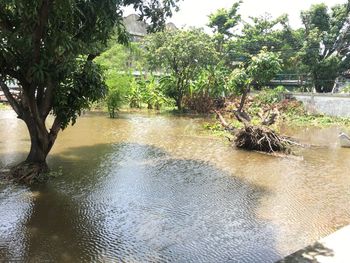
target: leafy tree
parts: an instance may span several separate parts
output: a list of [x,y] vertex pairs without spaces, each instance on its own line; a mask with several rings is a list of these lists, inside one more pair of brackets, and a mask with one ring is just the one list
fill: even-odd
[[129,43],[127,46],[116,43],[111,45],[109,49],[104,52],[95,59],[96,63],[100,65],[105,71],[106,83],[108,87],[108,93],[103,103],[106,103],[111,118],[115,118],[115,113],[128,99],[131,91],[130,87],[133,80],[132,71],[139,70],[139,67],[144,64],[141,48],[139,47],[139,43]]
[[191,81],[194,80],[201,70],[203,68],[216,63],[217,58],[213,43],[209,35],[205,34],[202,30],[196,29],[189,30],[178,30],[162,32],[151,35],[144,42],[147,58],[152,69],[155,70],[162,68],[169,75],[162,79],[162,83],[169,82],[164,87],[166,87],[166,95],[176,100],[176,107],[180,110],[182,109],[182,100],[184,95],[188,93]]
[[[100,67],[95,64],[93,60],[107,42],[112,33],[116,31],[118,41],[123,44],[127,41],[125,30],[122,24],[123,8],[127,6],[133,6],[144,18],[148,18],[153,22],[150,31],[154,30],[161,26],[165,16],[170,15],[177,0],[154,0],[150,1],[132,0],[102,0],[98,1],[86,0],[0,0],[0,85],[8,100],[20,119],[26,123],[31,138],[31,149],[26,161],[13,170],[13,174],[21,180],[31,181],[35,177],[48,169],[46,163],[46,158],[55,142],[59,130],[66,128],[69,123],[74,123],[83,108],[88,107],[89,103],[97,100],[107,93]],[[6,83],[10,78],[18,81],[22,91],[20,97],[13,97]],[[46,119],[51,112],[54,116],[54,122],[49,130],[46,126]]]
[[118,111],[125,101],[129,92],[132,80],[133,79],[131,75],[126,74],[122,74],[110,73],[111,74],[107,75],[106,83],[108,87],[108,92],[106,97],[106,101],[109,114],[111,118],[115,118],[116,112],[117,111]]
[[190,96],[199,94],[207,96],[214,99],[222,97],[229,96],[231,92],[227,80],[229,73],[228,69],[219,64],[217,65],[208,67],[202,70],[195,80],[191,81],[190,92]]
[[94,61],[110,73],[114,72],[115,73],[128,72],[132,70],[136,70],[145,64],[144,57],[142,54],[142,50],[139,45],[139,43],[129,43],[128,46],[116,43],[110,46],[107,50],[99,55]]
[[247,68],[247,72],[250,79],[250,83],[259,89],[264,86],[268,85],[271,80],[281,71],[282,67],[282,62],[280,58],[278,53],[274,52],[270,52],[264,47],[257,55],[252,57],[250,62]]
[[239,1],[235,3],[234,3],[231,8],[227,10],[223,8],[218,10],[209,16],[209,22],[208,26],[213,29],[213,32],[227,37],[231,37],[233,34],[232,29],[237,26],[241,19],[241,15],[238,13],[240,5],[243,1]]
[[244,67],[240,67],[233,70],[230,76],[229,83],[236,96],[237,95],[241,95],[250,83],[250,80],[246,70]]
[[148,109],[152,109],[154,108],[159,111],[163,104],[167,103],[168,101],[166,97],[160,88],[160,86],[155,77],[152,76],[148,81],[145,81],[143,93],[143,100],[147,105]]
[[213,31],[217,49],[221,53],[225,53],[224,49],[224,45],[227,39],[231,38],[233,36],[235,28],[241,21],[241,15],[238,13],[240,5],[243,1],[238,1],[232,5],[230,9],[226,9],[222,8],[213,13],[209,17],[209,21],[208,25]]
[[140,109],[141,107],[142,102],[143,98],[143,93],[141,85],[134,79],[131,81],[130,88],[130,89],[127,96],[127,99],[129,103],[130,108],[136,108]]
[[231,61],[238,61],[246,63],[250,60],[251,56],[257,55],[264,46],[268,50],[274,52],[280,52],[283,62],[285,71],[295,71],[295,62],[291,63],[291,59],[295,57],[298,51],[302,46],[302,37],[299,31],[294,31],[289,25],[289,20],[287,15],[282,15],[274,20],[270,15],[266,14],[264,16],[256,17],[250,17],[249,22],[244,22],[241,34],[235,38],[231,39],[228,43],[227,51]]
[[232,72],[231,77],[231,83],[236,90],[236,94],[242,94],[242,97],[238,112],[242,111],[247,95],[250,91],[252,85],[259,89],[266,85],[281,71],[282,67],[282,63],[279,57],[278,53],[270,52],[264,47],[257,55],[252,57],[250,61],[244,67],[236,69]]
[[343,72],[349,68],[350,60],[350,3],[349,0],[347,4],[337,5],[330,9],[324,4],[313,5],[309,10],[302,12],[301,16],[304,25],[305,39],[303,46],[300,52],[301,60],[312,77],[315,88],[317,92],[330,92],[337,77]]

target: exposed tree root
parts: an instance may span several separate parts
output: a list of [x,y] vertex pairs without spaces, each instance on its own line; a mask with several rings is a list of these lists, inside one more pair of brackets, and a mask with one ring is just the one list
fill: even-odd
[[262,152],[267,153],[271,153],[280,152],[284,154],[291,154],[291,146],[296,146],[305,147],[289,137],[283,136],[278,134],[267,126],[253,126],[245,115],[238,111],[234,112],[235,116],[238,120],[244,124],[244,128],[240,129],[234,129],[223,117],[219,111],[215,111],[220,122],[223,127],[232,134],[235,138],[234,143],[237,148],[252,151]]
[[267,127],[259,126],[253,126],[249,125],[242,129],[237,133],[234,141],[237,148],[254,151],[266,152],[268,153],[277,152],[281,152],[290,153],[290,144],[288,140],[282,136],[280,136],[275,132]]
[[24,162],[17,165],[11,169],[9,175],[9,179],[13,179],[15,182],[24,184],[29,185],[39,182],[42,182],[47,180],[47,174],[49,170],[49,169],[46,163],[40,163]]

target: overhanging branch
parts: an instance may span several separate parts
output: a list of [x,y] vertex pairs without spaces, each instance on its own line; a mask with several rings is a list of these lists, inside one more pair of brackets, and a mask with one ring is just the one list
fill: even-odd
[[22,113],[21,107],[14,97],[13,96],[10,91],[8,85],[7,87],[6,83],[1,80],[0,81],[0,86],[2,90],[3,91],[5,96],[12,107],[19,117],[21,117]]

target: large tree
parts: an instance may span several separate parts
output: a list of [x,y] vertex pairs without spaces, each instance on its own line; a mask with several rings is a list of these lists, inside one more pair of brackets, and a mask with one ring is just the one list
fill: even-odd
[[187,95],[189,90],[191,81],[195,80],[195,79],[202,69],[210,65],[215,65],[217,62],[217,55],[211,37],[199,29],[191,29],[189,30],[176,30],[161,32],[151,35],[145,40],[145,47],[147,56],[151,69],[156,70],[162,70],[165,75],[168,75],[163,78],[163,83],[166,91],[166,95],[174,99],[179,110],[182,110],[182,100],[185,95]]
[[242,1],[238,1],[233,4],[230,9],[226,9],[222,8],[209,15],[209,21],[208,25],[213,31],[217,49],[222,56],[226,55],[225,54],[224,46],[227,40],[233,36],[234,36],[235,30],[241,21],[241,16],[239,13],[239,9]]
[[303,11],[301,15],[305,33],[305,41],[300,53],[301,60],[312,77],[313,83],[317,92],[331,92],[336,78],[343,72],[349,69],[350,59],[350,1],[347,3],[329,8],[324,4],[313,5],[309,10]]
[[298,50],[301,48],[302,44],[299,31],[294,31],[289,24],[289,20],[287,15],[282,15],[274,19],[268,14],[257,17],[251,17],[246,21],[243,22],[243,26],[239,36],[231,39],[228,43],[227,53],[231,60],[247,63],[252,55],[257,55],[264,46],[270,51],[275,52],[279,52],[284,65],[284,72],[295,72],[295,63],[291,61],[296,55]]
[[[89,103],[98,99],[104,95],[106,88],[100,68],[93,61],[112,34],[116,31],[118,42],[125,43],[127,39],[122,21],[123,14],[122,9],[126,6],[133,6],[140,14],[142,18],[148,19],[151,23],[150,31],[162,27],[165,17],[171,15],[171,11],[178,0],[153,0],[147,1],[133,0],[0,0],[0,86],[19,119],[23,120],[28,127],[31,143],[30,151],[26,160],[12,170],[13,174],[23,181],[31,181],[40,174],[47,172],[46,158],[55,142],[58,132],[75,122],[82,109],[88,107]],[[14,96],[6,83],[10,80],[17,81],[21,89],[20,96]],[[51,127],[46,127],[46,119],[51,112],[55,116]]]

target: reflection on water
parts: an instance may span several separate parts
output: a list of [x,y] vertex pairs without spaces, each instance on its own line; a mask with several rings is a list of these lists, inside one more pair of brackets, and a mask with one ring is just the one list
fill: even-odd
[[[112,262],[273,262],[350,222],[350,178],[347,172],[350,168],[349,150],[339,148],[336,144],[337,129],[316,130],[316,129],[285,131],[308,142],[328,147],[308,149],[301,152],[305,160],[281,159],[232,149],[223,140],[205,135],[201,128],[202,119],[197,119],[148,115],[123,115],[119,119],[111,120],[102,115],[91,114],[81,118],[76,125],[61,134],[49,160],[51,167],[63,170],[63,175],[43,186],[32,189],[0,183],[0,260],[16,260],[34,262]],[[22,159],[29,146],[24,126],[9,112],[0,112],[0,120],[3,125],[0,129],[0,167],[5,167]]]

